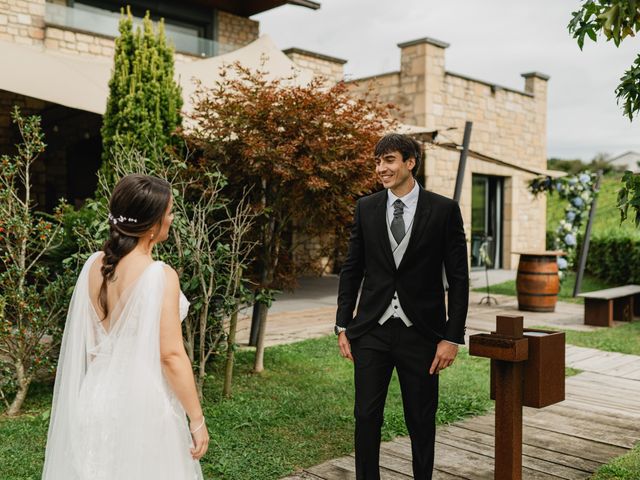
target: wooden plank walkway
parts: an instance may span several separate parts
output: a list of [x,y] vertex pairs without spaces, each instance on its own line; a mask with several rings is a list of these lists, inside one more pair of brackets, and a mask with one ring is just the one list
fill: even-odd
[[[567,479],[572,480],[586,479],[603,464],[628,451],[640,438],[640,362],[640,357],[577,347],[569,345],[566,351],[567,365],[584,371],[566,380],[566,400],[562,403],[541,409],[524,408],[523,478],[529,480]],[[437,433],[434,479],[493,480],[494,417],[492,413],[438,428]],[[410,441],[406,436],[381,445],[381,480],[407,480],[412,478]],[[354,456],[350,454],[307,469],[284,480],[355,480]]]

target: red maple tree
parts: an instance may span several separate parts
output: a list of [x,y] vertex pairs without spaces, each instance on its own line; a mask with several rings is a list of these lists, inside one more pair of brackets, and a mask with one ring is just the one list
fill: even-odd
[[[221,77],[211,88],[199,85],[194,99],[193,128],[186,137],[199,151],[200,168],[220,170],[228,179],[228,193],[239,198],[242,191],[248,188],[251,202],[260,214],[255,224],[254,235],[258,243],[253,271],[256,282],[261,289],[292,288],[299,273],[316,263],[317,257],[343,249],[346,243],[355,200],[374,189],[375,183],[372,152],[376,142],[382,134],[395,124],[390,115],[393,106],[379,103],[373,96],[354,98],[343,83],[330,85],[320,76],[305,85],[296,85],[295,78],[271,80],[263,71],[254,71],[236,64],[222,70]],[[260,321],[255,367],[258,372],[263,370],[263,345],[267,306],[259,301]],[[305,251],[304,255],[297,254],[293,237],[313,241],[315,249]]]

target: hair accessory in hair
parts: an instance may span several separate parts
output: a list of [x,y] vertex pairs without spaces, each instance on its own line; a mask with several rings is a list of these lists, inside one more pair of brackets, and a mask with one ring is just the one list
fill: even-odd
[[132,223],[137,223],[138,220],[135,218],[129,218],[119,215],[121,216],[116,217],[110,213],[109,212],[108,217],[109,220],[112,224],[116,225],[119,223],[125,223],[123,222]]

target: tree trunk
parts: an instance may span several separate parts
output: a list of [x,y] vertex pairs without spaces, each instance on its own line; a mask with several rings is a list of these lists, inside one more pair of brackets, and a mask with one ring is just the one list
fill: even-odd
[[204,379],[205,378],[200,375],[196,375],[196,383],[197,393],[200,401],[202,401],[203,397],[203,391]]
[[[257,346],[257,341],[259,329],[260,319],[261,302],[255,301],[253,305],[250,332],[248,346]],[[257,295],[258,290],[255,294]]]
[[266,331],[266,325],[267,321],[268,309],[267,305],[261,303],[260,308],[259,327],[258,336],[254,366],[254,372],[259,373],[264,370],[264,343]]
[[18,385],[18,390],[7,412],[8,417],[18,415],[27,396],[32,379],[32,377],[26,374],[22,362],[17,361],[15,365]]
[[237,305],[230,319],[229,332],[227,339],[227,351],[225,365],[225,373],[223,389],[223,396],[227,398],[231,397],[232,393],[232,384],[234,361],[235,352],[234,348],[236,340],[236,334],[238,318],[238,305]]
[[206,304],[200,314],[199,323],[199,362],[197,374],[197,390],[199,398],[202,402],[203,394],[203,387],[206,376],[206,360],[207,356],[206,343],[205,343],[207,335],[207,323],[208,309]]
[[[275,269],[277,264],[279,244],[279,239],[276,234],[278,230],[276,223],[276,218],[273,214],[269,219],[268,223],[263,230],[263,246],[262,265],[261,286],[264,288],[272,288],[275,274]],[[259,311],[260,315],[258,316],[259,326],[254,367],[254,372],[259,373],[264,370],[264,342],[266,330],[266,323],[269,306],[262,304]],[[263,182],[263,188],[266,193],[271,190]],[[267,206],[267,194],[263,198],[263,206]]]
[[195,340],[194,336],[189,328],[187,328],[185,346],[186,352],[192,364],[195,362]]
[[[264,341],[266,330],[266,324],[269,307],[267,305],[261,302],[257,302],[255,306],[259,308],[257,317],[258,329],[256,348],[256,353],[254,363],[254,372],[259,373],[264,370],[264,365],[263,361],[264,357]],[[273,281],[274,275],[274,268],[271,261],[272,257],[268,246],[266,249],[267,254],[264,256],[268,259],[264,263],[264,269],[262,273],[262,285],[270,287]]]

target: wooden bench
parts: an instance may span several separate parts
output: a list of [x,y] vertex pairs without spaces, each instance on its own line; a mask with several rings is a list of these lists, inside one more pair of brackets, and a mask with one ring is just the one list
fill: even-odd
[[584,307],[584,323],[587,325],[602,326],[613,326],[614,320],[623,321],[632,321],[635,316],[640,316],[640,285],[628,285],[619,287],[578,294],[585,299]]

